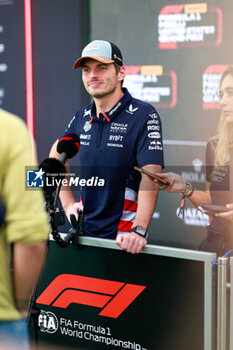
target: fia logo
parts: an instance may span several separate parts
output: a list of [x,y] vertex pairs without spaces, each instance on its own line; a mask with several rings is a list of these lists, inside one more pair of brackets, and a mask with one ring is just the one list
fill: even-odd
[[56,316],[56,315],[51,312],[46,312],[42,310],[41,310],[40,314],[38,318],[38,325],[40,329],[41,332],[46,332],[51,334],[56,332],[58,329],[59,323],[58,325],[58,320]]
[[127,113],[132,114],[138,110],[138,107],[133,108],[133,106],[131,103],[126,111]]
[[41,169],[39,170],[27,170],[26,173],[26,187],[30,188],[34,187],[38,188],[39,187],[43,187],[44,185],[44,176],[45,172]]

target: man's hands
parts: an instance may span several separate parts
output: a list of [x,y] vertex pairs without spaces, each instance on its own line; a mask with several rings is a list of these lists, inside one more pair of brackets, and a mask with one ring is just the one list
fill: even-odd
[[129,253],[136,254],[134,253],[139,254],[147,242],[146,238],[143,237],[134,232],[132,232],[128,233],[118,234],[117,239],[116,237],[116,242],[120,248],[121,247],[124,251],[125,250]]
[[[118,234],[118,235],[116,239],[116,243],[124,250],[125,250],[129,253],[135,254],[139,254],[147,242],[146,238],[143,237],[134,232],[126,232],[128,233]],[[81,202],[74,202],[64,207],[65,212],[68,219],[69,221],[71,216],[69,215],[74,214],[76,218],[77,221],[78,219],[78,211],[79,209],[83,210],[83,206]]]
[[83,210],[83,204],[80,202],[75,202],[64,206],[65,213],[69,221],[70,221],[70,215],[73,214],[75,215],[77,221],[78,219],[78,211],[79,209]]

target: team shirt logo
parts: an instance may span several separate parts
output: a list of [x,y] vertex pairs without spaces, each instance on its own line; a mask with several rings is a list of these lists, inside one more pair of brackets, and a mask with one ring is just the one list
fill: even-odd
[[88,122],[90,121],[86,121],[83,128],[85,132],[87,132],[91,129],[92,125]]
[[135,109],[131,103],[130,105],[126,111],[126,112],[130,114],[134,114],[134,111],[135,113],[138,109],[138,107],[135,107]]

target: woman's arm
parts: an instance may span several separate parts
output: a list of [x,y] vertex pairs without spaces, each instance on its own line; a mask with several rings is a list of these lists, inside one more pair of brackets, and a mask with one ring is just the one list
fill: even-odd
[[[165,188],[166,193],[167,192],[174,193],[178,193],[185,194],[192,203],[197,207],[198,207],[203,204],[210,204],[211,202],[211,198],[209,189],[210,187],[210,183],[206,181],[206,189],[205,191],[201,191],[195,188],[193,189],[192,193],[189,194],[187,189],[186,188],[187,184],[188,184],[186,180],[181,176],[175,173],[171,172],[167,173],[159,173],[155,175],[157,175],[170,183]],[[155,179],[154,182],[158,182]]]

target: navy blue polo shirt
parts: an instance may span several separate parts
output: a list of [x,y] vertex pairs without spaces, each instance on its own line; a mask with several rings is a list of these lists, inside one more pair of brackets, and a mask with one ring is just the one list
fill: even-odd
[[101,114],[97,118],[94,102],[79,109],[70,123],[63,136],[69,133],[77,133],[80,138],[80,149],[78,154],[82,177],[103,180],[101,185],[91,189],[86,186],[82,188],[81,195],[84,208],[84,228],[86,235],[114,239],[118,232],[129,231],[135,216],[137,204],[137,193],[140,181],[141,175],[133,169],[134,165],[141,167],[148,164],[157,164],[163,166],[162,126],[159,116],[154,107],[149,104],[132,97],[127,89],[123,89],[124,95],[112,109]]

